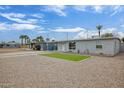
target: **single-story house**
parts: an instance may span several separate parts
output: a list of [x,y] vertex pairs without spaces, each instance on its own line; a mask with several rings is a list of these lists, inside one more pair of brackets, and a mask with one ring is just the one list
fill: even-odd
[[102,55],[109,56],[113,56],[119,53],[120,51],[120,46],[121,42],[120,39],[116,38],[99,38],[95,39],[87,39],[77,40],[73,40],[61,41],[49,42],[48,45],[52,43],[52,44],[56,45],[56,50],[60,52],[72,52],[82,54],[89,54]]
[[49,50],[50,51],[57,50],[57,43],[55,42],[45,42],[41,44],[41,50]]
[[10,42],[6,43],[0,43],[0,48],[20,48],[20,44],[15,42]]

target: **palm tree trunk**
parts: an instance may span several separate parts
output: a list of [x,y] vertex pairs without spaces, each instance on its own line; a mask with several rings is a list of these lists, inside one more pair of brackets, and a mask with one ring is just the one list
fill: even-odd
[[99,38],[100,36],[100,29],[99,31]]
[[21,43],[23,46],[23,39],[21,39]]
[[26,37],[25,39],[25,46],[26,44]]

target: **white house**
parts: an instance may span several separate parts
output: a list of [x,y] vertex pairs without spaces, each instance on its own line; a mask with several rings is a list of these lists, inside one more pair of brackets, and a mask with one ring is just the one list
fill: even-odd
[[119,53],[120,51],[120,39],[116,38],[98,38],[100,39],[96,38],[98,39],[92,39],[76,40],[61,41],[53,42],[57,44],[57,51],[64,52],[72,52],[82,54],[89,54],[102,55],[109,56],[113,56]]
[[0,43],[0,48],[20,48],[20,44],[15,42],[10,42],[6,43]]

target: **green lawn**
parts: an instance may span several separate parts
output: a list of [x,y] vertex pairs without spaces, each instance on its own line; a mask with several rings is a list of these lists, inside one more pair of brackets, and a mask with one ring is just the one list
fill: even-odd
[[89,56],[85,56],[76,54],[72,54],[62,53],[49,53],[47,54],[39,54],[41,55],[50,57],[63,59],[73,61],[79,61],[84,60],[88,58],[89,58]]

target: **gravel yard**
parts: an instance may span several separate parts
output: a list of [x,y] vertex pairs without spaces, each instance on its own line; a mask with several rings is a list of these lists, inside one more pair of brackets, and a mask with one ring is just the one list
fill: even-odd
[[124,87],[124,53],[119,54],[118,56],[112,57],[105,57],[93,56],[89,59],[81,62],[72,62],[64,60],[53,58],[42,56],[34,54],[31,55],[28,53],[24,55],[20,56],[13,56],[17,54],[15,53],[9,55],[12,55],[10,56],[2,55],[1,53],[0,57],[0,87],[48,87],[46,88],[50,87],[54,88],[55,87],[59,88],[60,87],[86,87]]
[[3,53],[1,54],[5,53],[9,53],[18,52],[25,51],[27,49],[17,48],[0,48],[0,54]]

